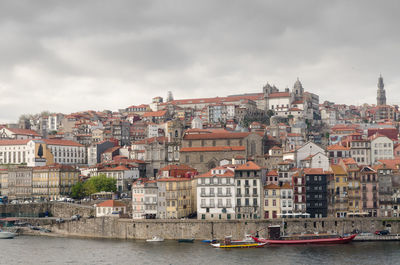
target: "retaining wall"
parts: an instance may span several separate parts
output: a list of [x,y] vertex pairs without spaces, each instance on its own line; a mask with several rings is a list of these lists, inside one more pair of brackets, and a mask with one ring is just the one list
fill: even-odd
[[[258,231],[260,236],[267,237],[267,227],[270,225],[279,225],[283,226],[282,221],[278,221],[274,222],[262,220],[258,221],[211,221],[189,220],[138,220],[111,218],[98,218],[88,219],[84,218],[76,222],[68,222],[54,225],[52,229],[54,231],[66,235],[89,237],[114,238],[125,239],[148,239],[155,235],[161,236],[166,239],[192,238],[199,239],[207,239],[214,238],[221,239],[228,235],[232,235],[235,238],[240,239],[246,234]],[[300,233],[329,232],[341,234],[353,232],[354,228],[364,232],[374,232],[375,230],[390,229],[392,233],[400,233],[400,219],[362,218],[364,219],[342,219],[325,218],[313,220],[311,219],[289,220],[286,221],[285,233]]]

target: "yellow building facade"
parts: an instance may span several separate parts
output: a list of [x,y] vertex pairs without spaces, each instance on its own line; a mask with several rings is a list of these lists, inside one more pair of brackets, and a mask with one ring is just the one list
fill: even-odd
[[281,200],[280,187],[277,185],[273,184],[269,184],[265,186],[264,187],[264,219],[275,219],[280,217],[281,211]]
[[334,188],[332,196],[332,201],[333,217],[346,217],[348,210],[348,190],[347,173],[343,167],[339,165],[331,165],[331,170],[333,173],[333,180],[334,184],[333,188]]
[[79,180],[80,171],[71,166],[56,164],[40,167],[36,167],[33,169],[32,184],[32,194],[35,199],[57,200],[62,197],[68,196],[70,194],[72,186],[76,184]]
[[192,207],[192,198],[193,194],[192,189],[192,179],[188,178],[163,178],[156,181],[162,182],[166,182],[166,187],[165,185],[166,190],[165,194],[166,208],[166,218],[181,218],[187,216],[193,212]]

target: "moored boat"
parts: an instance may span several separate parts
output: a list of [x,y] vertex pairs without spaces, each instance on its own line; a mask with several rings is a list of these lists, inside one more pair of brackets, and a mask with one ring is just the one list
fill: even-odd
[[154,236],[150,239],[147,239],[146,242],[163,242],[164,240],[164,238],[158,236]]
[[15,237],[16,235],[16,234],[11,232],[5,231],[0,230],[0,239],[10,239]]
[[342,236],[334,234],[304,234],[284,236],[280,235],[280,226],[268,226],[269,232],[269,238],[267,239],[262,238],[252,237],[256,242],[262,243],[266,243],[274,245],[283,244],[342,244],[351,242],[356,236],[356,234],[347,236]]
[[193,243],[194,242],[194,238],[189,239],[185,238],[181,238],[183,239],[178,239],[178,242],[181,243]]
[[273,239],[253,238],[256,242],[260,242],[271,244],[342,244],[351,242],[356,236],[356,234],[352,235],[343,237],[338,235],[317,235],[319,236],[311,235],[296,236],[286,237],[282,237],[279,239]]
[[232,242],[231,237],[226,237],[224,241],[220,243],[212,243],[211,246],[217,248],[257,248],[265,246],[267,243],[262,242],[258,242],[240,241],[233,241]]

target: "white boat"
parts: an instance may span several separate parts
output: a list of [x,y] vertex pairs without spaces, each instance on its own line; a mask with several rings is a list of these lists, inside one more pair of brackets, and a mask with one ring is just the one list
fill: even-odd
[[0,230],[0,239],[10,239],[15,237],[17,235],[14,233]]
[[152,239],[147,239],[146,242],[162,242],[165,240],[161,237],[155,236],[154,235]]

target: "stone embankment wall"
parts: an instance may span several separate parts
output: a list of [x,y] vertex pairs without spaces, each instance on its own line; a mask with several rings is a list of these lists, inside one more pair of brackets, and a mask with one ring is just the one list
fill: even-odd
[[91,215],[95,215],[95,210],[93,206],[82,205],[69,203],[57,202],[49,202],[47,203],[41,203],[19,204],[14,204],[0,205],[0,212],[1,216],[6,217],[37,217],[41,214],[48,212],[53,216],[57,217],[68,218],[75,214],[79,214],[82,216],[87,217]]
[[[266,237],[268,232],[266,228],[270,225],[282,225],[282,221],[271,222],[269,221],[216,221],[184,220],[136,220],[112,218],[85,218],[78,221],[72,221],[53,225],[52,231],[58,233],[69,236],[95,237],[106,238],[133,239],[148,239],[155,235],[161,236],[166,239],[192,238],[199,239],[207,239],[214,238],[221,239],[228,235],[240,239],[246,234],[258,231],[260,236]],[[287,220],[285,233],[299,233],[330,232],[342,234],[349,233],[355,229],[365,232],[374,232],[375,230],[390,229],[392,233],[400,233],[400,219],[363,218],[357,219],[338,219],[324,218],[315,220],[311,219]]]

